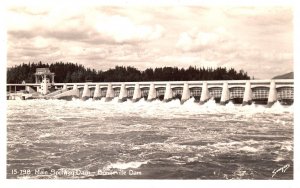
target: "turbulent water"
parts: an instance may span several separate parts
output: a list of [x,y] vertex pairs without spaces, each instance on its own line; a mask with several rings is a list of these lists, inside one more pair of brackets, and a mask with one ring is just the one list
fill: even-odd
[[88,178],[121,179],[131,178],[136,179],[293,179],[293,106],[282,106],[277,102],[271,109],[260,105],[241,106],[230,103],[225,106],[221,106],[210,101],[203,105],[195,104],[192,98],[181,106],[179,99],[166,103],[159,101],[147,102],[143,100],[136,103],[129,101],[118,103],[116,99],[110,102],[74,99],[73,101],[55,100],[8,100],[7,115],[7,178],[54,179],[84,179]]

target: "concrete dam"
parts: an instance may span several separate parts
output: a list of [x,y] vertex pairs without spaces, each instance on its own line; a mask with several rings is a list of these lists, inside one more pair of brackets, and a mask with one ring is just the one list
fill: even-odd
[[167,81],[145,82],[101,82],[97,83],[93,82],[85,83],[53,83],[45,79],[40,83],[7,84],[8,99],[12,99],[22,90],[21,95],[22,99],[42,98],[47,99],[62,99],[81,98],[82,100],[86,100],[90,98],[97,100],[105,98],[105,101],[109,101],[118,96],[119,103],[130,99],[134,102],[144,98],[148,101],[159,99],[167,102],[178,97],[182,104],[193,96],[201,105],[212,98],[221,104],[225,104],[231,100],[235,103],[250,104],[253,102],[258,103],[262,102],[270,106],[277,101],[279,101],[284,104],[289,104],[293,103],[294,97],[294,79],[274,80],[233,80],[211,81]]
[[49,68],[37,68],[35,75],[35,83],[25,83],[25,81],[21,84],[7,84],[7,99],[14,99],[18,98],[25,99],[65,99],[80,98],[84,100],[91,98],[97,100],[105,98],[105,101],[109,101],[118,96],[118,101],[121,102],[131,99],[134,103],[143,98],[149,101],[159,99],[167,102],[175,98],[179,99],[183,103],[193,97],[201,104],[204,103],[212,98],[221,104],[225,104],[231,100],[235,103],[250,104],[253,102],[258,103],[264,103],[270,106],[279,100],[282,104],[292,104],[294,99],[294,79],[256,80],[230,80],[208,81],[166,81],[144,82],[96,82],[74,83],[55,83],[54,78],[55,74],[50,72]]

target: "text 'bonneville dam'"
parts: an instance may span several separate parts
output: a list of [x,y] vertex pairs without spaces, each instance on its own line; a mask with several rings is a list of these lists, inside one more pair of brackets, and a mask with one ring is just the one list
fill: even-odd
[[292,104],[294,99],[294,79],[256,80],[233,80],[211,81],[165,81],[143,82],[114,82],[108,83],[104,82],[94,83],[96,82],[76,83],[54,83],[54,74],[47,68],[38,68],[35,73],[36,83],[7,84],[7,99],[17,99],[15,98],[28,99],[42,98],[49,99],[69,99],[75,97],[84,100],[91,98],[98,100],[104,97],[107,102],[118,96],[119,103],[130,99],[134,102],[144,98],[149,101],[160,99],[166,102],[178,97],[182,104],[193,96],[201,105],[212,98],[221,104],[225,104],[229,101],[236,103],[249,104],[253,102],[265,102],[269,107],[277,101],[279,101],[284,104]]

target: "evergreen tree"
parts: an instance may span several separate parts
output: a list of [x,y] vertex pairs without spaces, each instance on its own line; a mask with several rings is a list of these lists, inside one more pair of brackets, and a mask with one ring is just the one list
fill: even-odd
[[27,64],[23,63],[19,65],[7,69],[7,83],[20,83],[24,80],[28,83],[33,83],[35,79],[34,74],[37,68],[43,68],[48,67],[50,71],[55,73],[55,82],[59,83],[68,82],[72,82],[74,83],[90,81],[95,82],[108,82],[153,81],[177,81],[200,80],[249,80],[250,78],[244,70],[237,71],[231,67],[228,71],[226,68],[219,67],[215,69],[201,67],[199,68],[191,66],[187,69],[175,67],[161,67],[153,69],[148,67],[146,70],[142,71],[130,66],[126,67],[122,66],[117,66],[106,71],[101,70],[97,71],[95,69],[85,68],[84,66],[68,62],[57,62],[50,64],[45,64],[40,61],[39,63],[30,62]]

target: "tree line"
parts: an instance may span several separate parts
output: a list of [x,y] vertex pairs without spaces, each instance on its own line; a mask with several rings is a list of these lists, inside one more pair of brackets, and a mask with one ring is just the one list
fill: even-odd
[[131,66],[116,66],[105,71],[86,68],[82,65],[68,62],[57,62],[50,64],[40,62],[36,63],[21,64],[7,69],[7,83],[21,83],[23,80],[27,83],[35,83],[35,78],[34,74],[37,68],[49,68],[51,72],[55,72],[55,82],[60,83],[94,82],[118,82],[141,81],[177,81],[200,80],[248,80],[251,78],[242,70],[237,71],[231,67],[230,69],[219,67],[214,69],[201,67],[199,68],[190,66],[188,69],[173,67],[147,68],[145,71],[141,71]]

